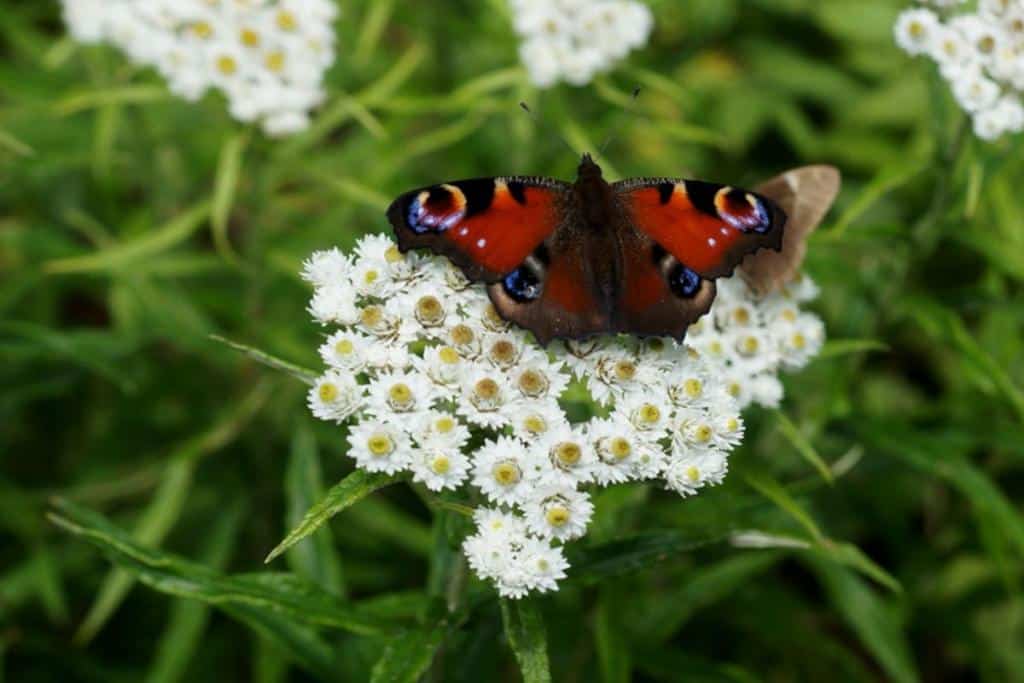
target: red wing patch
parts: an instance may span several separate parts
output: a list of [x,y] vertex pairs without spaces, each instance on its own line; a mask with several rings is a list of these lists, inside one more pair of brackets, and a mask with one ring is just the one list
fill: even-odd
[[518,267],[558,227],[558,199],[568,186],[553,180],[525,178],[490,178],[453,182],[412,191],[398,198],[387,211],[401,250],[425,247],[448,257],[463,269],[471,279],[494,282]]
[[615,186],[637,229],[651,238],[679,261],[706,280],[729,275],[745,256],[761,248],[780,249],[786,215],[769,200],[752,193],[726,186],[696,181],[653,180],[649,181],[626,181]]

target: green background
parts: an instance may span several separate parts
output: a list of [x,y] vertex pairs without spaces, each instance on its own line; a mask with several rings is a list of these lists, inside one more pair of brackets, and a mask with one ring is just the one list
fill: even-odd
[[[932,65],[907,58],[891,42],[896,0],[652,0],[656,29],[648,46],[587,88],[531,89],[517,64],[516,43],[503,2],[346,2],[337,25],[339,57],[327,80],[328,101],[307,133],[275,142],[230,120],[218,95],[193,106],[170,97],[152,72],[134,68],[112,49],[77,47],[64,37],[56,3],[2,1],[0,18],[0,680],[328,680],[545,681],[544,640],[554,681],[1024,680],[1024,516],[1019,503],[1024,486],[1024,163],[1020,138],[985,146],[973,140]],[[725,484],[687,501],[647,485],[602,490],[591,530],[571,551],[572,575],[557,595],[502,606],[488,587],[474,580],[447,611],[465,521],[402,483],[363,499],[267,567],[262,560],[324,491],[350,472],[341,431],[308,415],[302,382],[210,339],[218,334],[313,369],[320,331],[305,311],[309,291],[296,274],[309,253],[387,229],[382,209],[407,188],[447,179],[504,174],[571,176],[579,159],[517,109],[524,99],[579,150],[593,150],[611,129],[619,132],[602,159],[608,176],[681,175],[749,185],[790,166],[824,161],[841,167],[846,181],[837,207],[812,241],[807,266],[824,291],[813,307],[826,319],[830,341],[820,359],[789,379],[782,411],[750,410],[748,436]],[[752,529],[767,535],[774,549],[736,548],[729,534]],[[644,88],[632,114],[623,110],[635,85]]]

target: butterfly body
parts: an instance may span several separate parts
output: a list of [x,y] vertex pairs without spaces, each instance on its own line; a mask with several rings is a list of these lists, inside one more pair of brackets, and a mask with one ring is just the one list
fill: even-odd
[[762,248],[781,248],[786,214],[768,198],[720,184],[662,178],[638,179],[609,183],[591,157],[584,154],[574,183],[535,177],[507,177],[458,181],[419,189],[400,196],[387,211],[401,251],[425,247],[450,258],[471,280],[487,282],[490,299],[501,316],[531,330],[542,344],[554,338],[581,339],[592,335],[623,332],[645,336],[670,336],[682,340],[688,327],[709,309],[715,295],[714,279],[730,274],[743,258]]

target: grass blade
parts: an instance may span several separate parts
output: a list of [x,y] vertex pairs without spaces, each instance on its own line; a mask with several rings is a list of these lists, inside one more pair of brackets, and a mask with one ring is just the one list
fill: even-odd
[[551,677],[547,651],[547,640],[543,618],[535,599],[524,598],[516,601],[501,599],[501,612],[507,639],[519,664],[524,683],[550,683]]
[[244,152],[249,138],[248,132],[234,134],[226,140],[221,149],[211,203],[211,225],[214,244],[219,254],[228,262],[233,263],[238,261],[229,241],[229,221],[239,182]]

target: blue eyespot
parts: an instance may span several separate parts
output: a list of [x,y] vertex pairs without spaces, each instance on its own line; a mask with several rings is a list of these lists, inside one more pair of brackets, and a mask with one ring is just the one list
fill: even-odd
[[525,265],[508,274],[503,281],[503,289],[512,299],[520,303],[526,303],[536,300],[542,292],[539,279]]
[[671,291],[678,296],[687,299],[692,298],[700,291],[702,282],[700,275],[681,264],[676,264],[674,268],[670,271],[668,279]]

